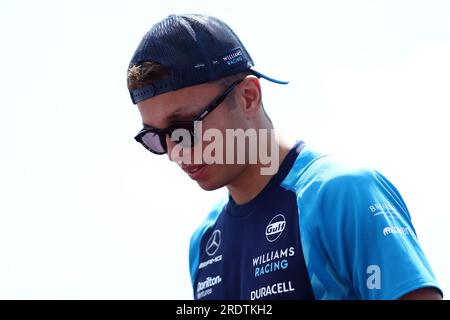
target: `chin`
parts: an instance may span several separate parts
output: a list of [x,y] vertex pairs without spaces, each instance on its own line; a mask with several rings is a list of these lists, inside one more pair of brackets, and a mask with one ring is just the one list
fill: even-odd
[[203,190],[208,191],[212,191],[220,188],[226,185],[224,184],[219,183],[216,181],[197,181],[198,184]]
[[203,190],[210,191],[218,189],[228,185],[231,182],[243,171],[243,167],[239,166],[240,167],[226,166],[228,167],[221,166],[223,167],[217,167],[209,172],[203,178],[196,181]]

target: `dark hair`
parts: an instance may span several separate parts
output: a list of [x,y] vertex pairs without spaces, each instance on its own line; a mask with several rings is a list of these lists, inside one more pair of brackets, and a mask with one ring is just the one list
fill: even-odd
[[169,73],[166,67],[159,63],[155,62],[144,62],[137,65],[133,65],[128,69],[127,74],[127,79],[128,89],[132,90],[144,87],[146,85],[153,84],[157,81],[161,80],[165,80],[169,78]]

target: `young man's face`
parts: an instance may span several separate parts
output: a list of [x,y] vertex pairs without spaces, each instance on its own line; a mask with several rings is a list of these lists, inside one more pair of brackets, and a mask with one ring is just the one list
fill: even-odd
[[[243,111],[239,104],[240,89],[238,85],[229,96],[202,121],[202,134],[209,129],[214,128],[221,132],[223,138],[223,158],[220,164],[216,163],[209,164],[211,161],[204,157],[205,153],[199,154],[199,150],[205,150],[206,146],[212,142],[200,140],[201,148],[197,145],[193,147],[184,147],[180,153],[180,147],[166,135],[167,151],[169,159],[179,163],[182,169],[205,190],[213,190],[228,184],[245,170],[246,164],[225,164],[225,156],[227,151],[225,145],[225,129],[241,128],[245,130],[248,125]],[[185,88],[153,97],[137,104],[144,124],[161,129],[166,128],[175,121],[191,121],[212,101],[224,91],[224,87],[216,83],[208,83]],[[201,160],[201,165],[194,161],[194,157]],[[187,158],[191,159],[190,164],[182,160]],[[232,99],[235,94],[237,99]]]

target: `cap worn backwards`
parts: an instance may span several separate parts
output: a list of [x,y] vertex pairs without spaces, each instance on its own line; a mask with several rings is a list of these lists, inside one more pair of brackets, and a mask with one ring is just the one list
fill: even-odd
[[259,77],[281,84],[288,84],[286,82],[273,79],[251,69],[254,65],[253,60],[239,39],[229,26],[217,18],[205,15],[195,14],[187,14],[183,15],[171,15],[153,26],[144,36],[134,54],[128,68],[146,62],[156,62],[165,67],[169,73],[169,77],[130,91],[131,98],[134,104],[160,94],[190,86],[215,80],[244,71],[249,71]]

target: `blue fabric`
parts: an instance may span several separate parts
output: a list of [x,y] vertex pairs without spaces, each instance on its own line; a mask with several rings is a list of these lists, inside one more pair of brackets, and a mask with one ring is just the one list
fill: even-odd
[[[348,164],[332,156],[319,153],[306,145],[299,154],[294,147],[282,163],[279,171],[259,195],[249,203],[239,206],[230,198],[218,204],[192,238],[190,249],[190,269],[195,299],[207,299],[396,299],[419,288],[434,287],[440,290],[429,264],[418,242],[407,207],[398,191],[386,178],[377,171]],[[204,254],[215,232],[221,235],[220,248],[216,254],[220,259]],[[270,227],[281,225],[286,227],[273,235],[267,233]],[[286,268],[280,268],[274,271],[273,266],[284,262]],[[218,260],[205,264],[199,269],[200,262],[214,259]]]
[[[418,242],[407,207],[398,191],[386,178],[377,171],[348,165],[330,156],[324,156],[307,147],[298,158],[291,171],[282,184],[286,188],[296,192],[299,211],[300,228],[302,232],[302,242],[305,258],[316,299],[396,299],[409,292],[422,287],[439,287]],[[380,281],[378,287],[370,282],[371,270],[379,269]]]

